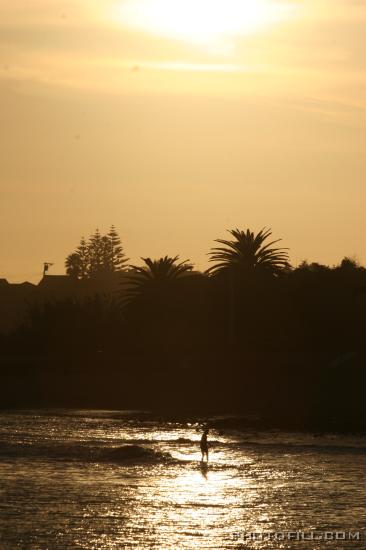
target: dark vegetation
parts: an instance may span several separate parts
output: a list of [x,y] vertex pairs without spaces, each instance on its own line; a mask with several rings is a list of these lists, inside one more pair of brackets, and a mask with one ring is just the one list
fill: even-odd
[[366,310],[366,269],[348,257],[334,267],[304,262],[295,269],[290,266],[286,249],[278,248],[278,241],[271,241],[271,232],[231,231],[228,240],[219,239],[209,254],[211,266],[206,273],[196,272],[190,262],[168,257],[155,260],[144,258],[142,266],[128,266],[117,232],[113,228],[105,238],[96,232],[87,243],[83,238],[79,248],[66,259],[66,266],[69,276],[81,281],[108,273],[120,279],[119,292],[70,297],[32,306],[27,317],[12,333],[1,336],[1,407],[46,407],[57,406],[152,409],[167,413],[199,412],[205,414],[222,412],[256,414],[256,427],[274,426],[301,429],[362,430],[366,428],[366,405],[363,396],[366,378],[364,345]]
[[124,254],[119,236],[113,224],[107,235],[101,235],[98,229],[90,237],[88,241],[83,236],[76,250],[67,257],[65,262],[66,272],[69,276],[78,279],[87,279],[102,273],[108,273],[122,271],[125,265],[128,260]]

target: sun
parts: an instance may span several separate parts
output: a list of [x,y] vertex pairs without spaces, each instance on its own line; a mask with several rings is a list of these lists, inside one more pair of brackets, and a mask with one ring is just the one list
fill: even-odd
[[249,34],[255,32],[261,28],[286,17],[290,8],[284,1],[274,0],[124,0],[118,7],[118,18],[126,25],[139,28],[152,33],[195,43],[210,44],[226,38]]

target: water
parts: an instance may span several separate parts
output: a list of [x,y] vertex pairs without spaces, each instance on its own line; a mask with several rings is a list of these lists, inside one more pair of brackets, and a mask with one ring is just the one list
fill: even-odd
[[[314,550],[326,548],[366,548],[366,540],[338,542],[256,541],[235,540],[234,533],[295,530],[362,531],[366,528],[366,490],[364,479],[366,460],[366,437],[276,433],[247,433],[210,431],[210,460],[207,468],[200,463],[198,426],[193,423],[156,421],[141,413],[106,411],[21,411],[0,413],[0,549],[98,549],[151,548],[156,549],[251,548],[272,550],[278,548],[304,548]],[[115,457],[113,450],[127,444],[136,445],[130,458],[124,454]],[[143,449],[150,449],[152,453],[146,455]]]

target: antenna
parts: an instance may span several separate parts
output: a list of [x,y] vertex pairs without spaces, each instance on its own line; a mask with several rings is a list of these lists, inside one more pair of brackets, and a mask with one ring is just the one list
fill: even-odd
[[53,263],[49,262],[44,262],[43,267],[43,276],[45,276],[47,272],[48,272],[50,267],[54,265]]

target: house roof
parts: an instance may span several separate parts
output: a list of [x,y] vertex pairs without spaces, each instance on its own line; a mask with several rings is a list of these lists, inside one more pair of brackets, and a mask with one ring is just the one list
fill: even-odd
[[38,283],[38,287],[57,288],[61,286],[68,286],[75,281],[67,275],[44,275],[40,282]]

